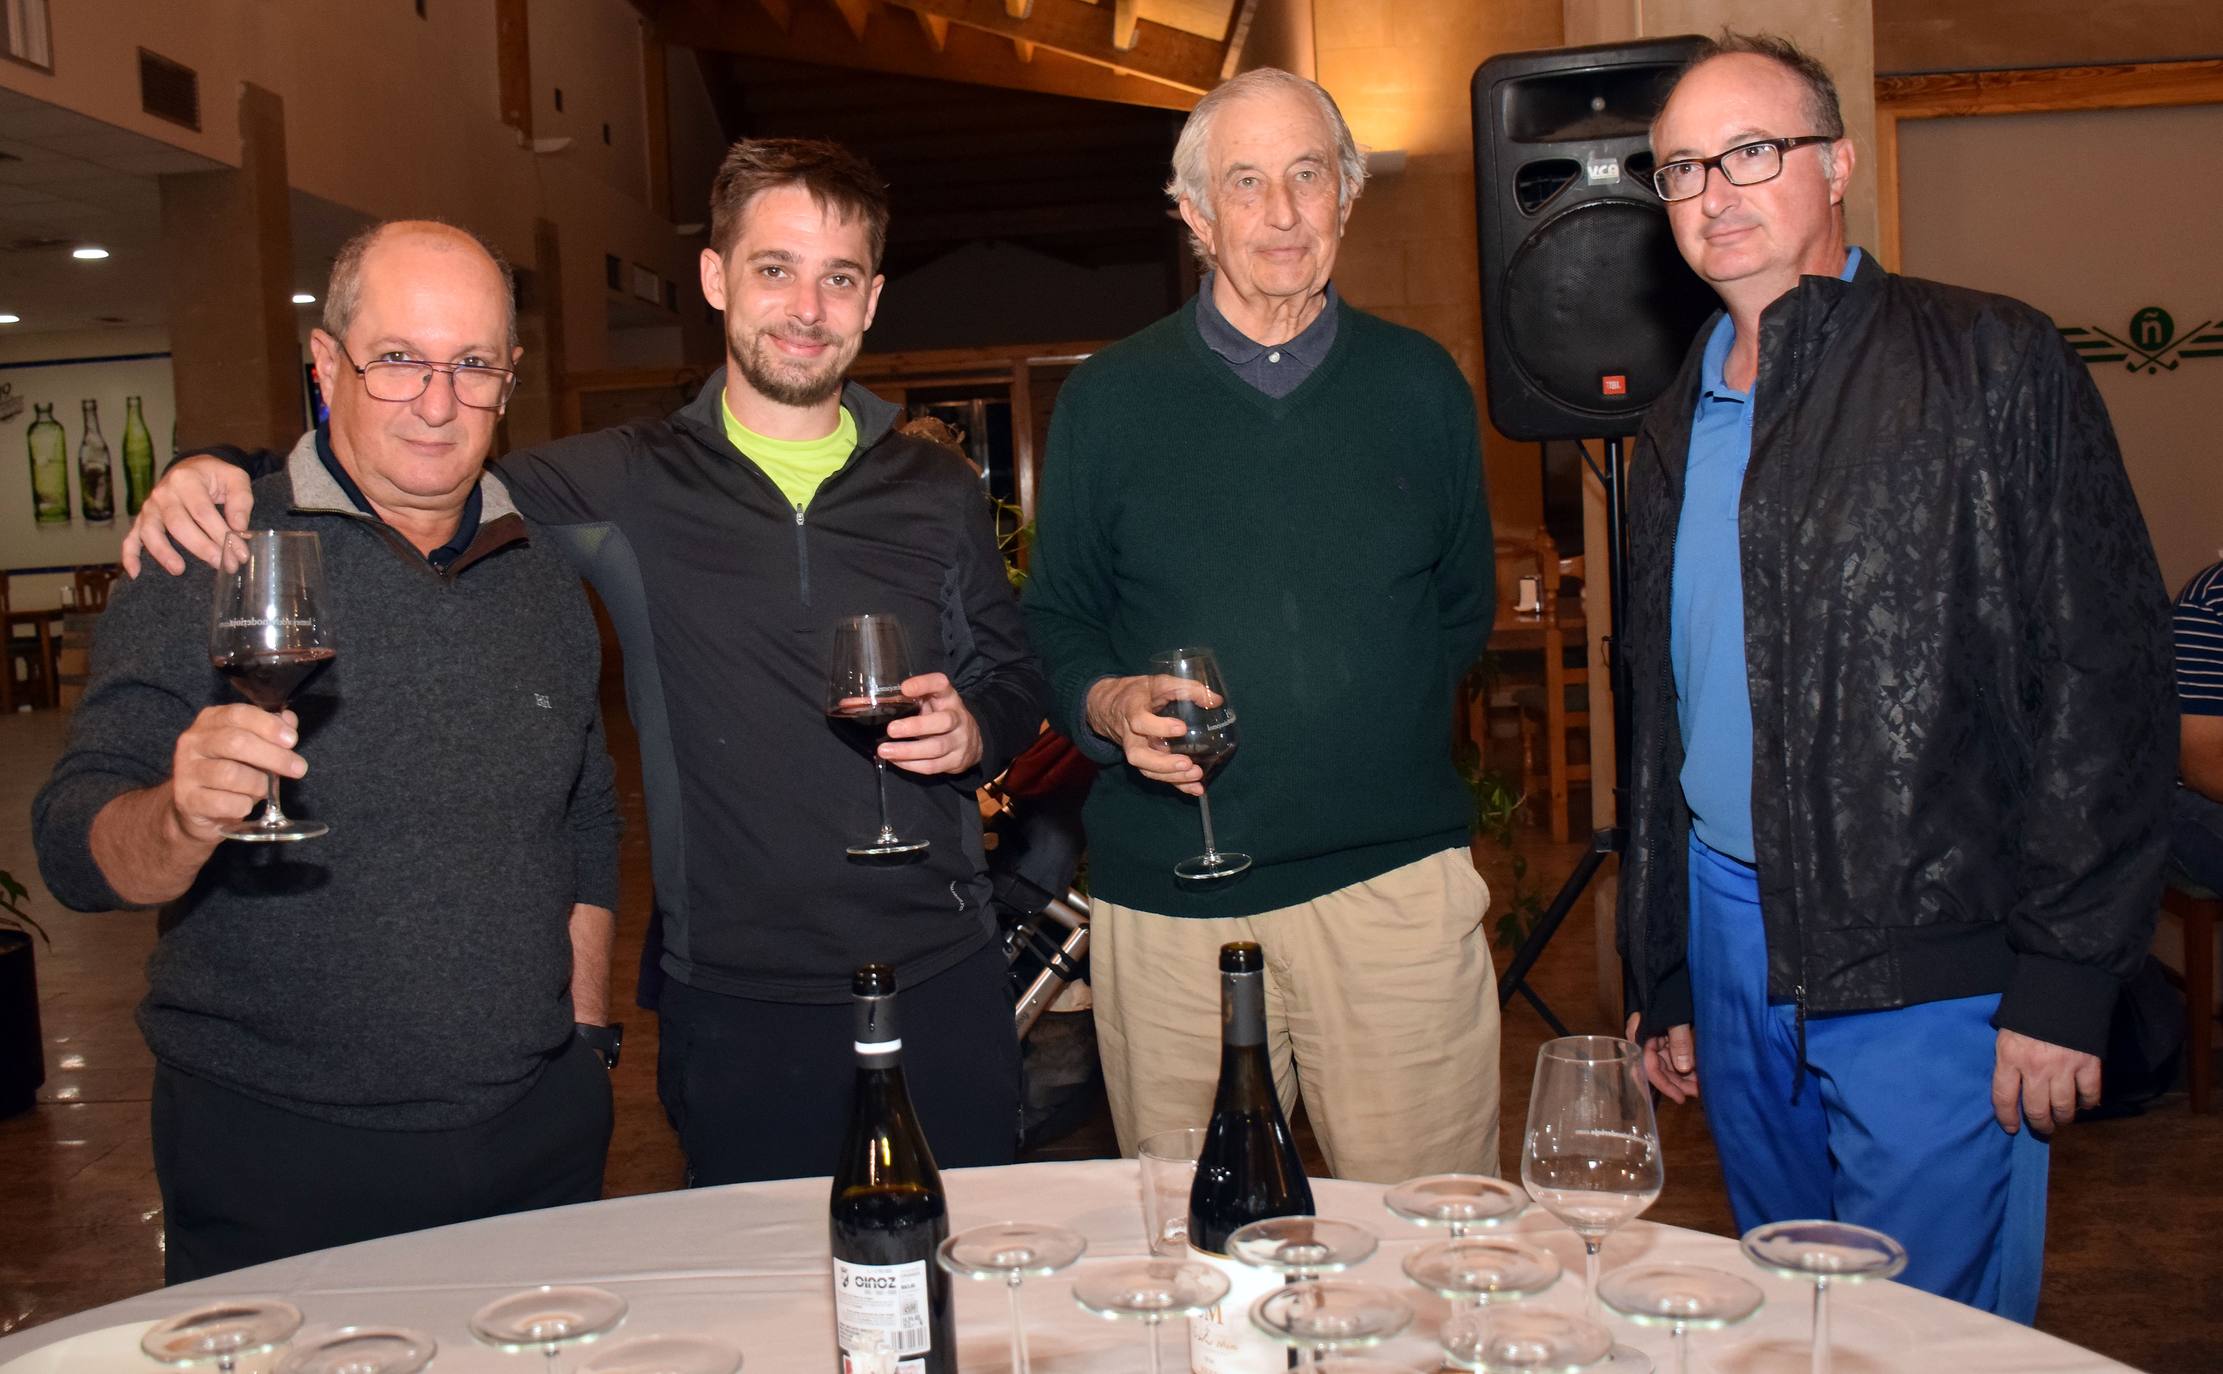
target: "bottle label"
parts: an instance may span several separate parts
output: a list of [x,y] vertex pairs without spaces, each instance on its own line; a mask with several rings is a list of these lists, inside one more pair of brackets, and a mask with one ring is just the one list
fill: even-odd
[[844,1355],[844,1368],[854,1374],[923,1374],[925,1362],[917,1357],[929,1352],[932,1338],[928,1317],[928,1266],[925,1260],[893,1265],[859,1264],[833,1258],[838,1344]]
[[1201,1250],[1191,1244],[1186,1258],[1209,1266],[1229,1279],[1229,1293],[1211,1311],[1190,1320],[1190,1368],[1193,1374],[1282,1374],[1291,1367],[1291,1349],[1259,1331],[1250,1319],[1251,1306],[1282,1283],[1275,1273],[1239,1263],[1221,1255]]

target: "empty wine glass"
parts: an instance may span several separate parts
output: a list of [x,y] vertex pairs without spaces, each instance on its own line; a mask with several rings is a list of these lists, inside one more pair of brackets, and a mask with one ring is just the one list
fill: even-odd
[[1364,1227],[1340,1220],[1298,1215],[1263,1218],[1240,1227],[1228,1236],[1227,1256],[1250,1267],[1273,1271],[1291,1280],[1311,1279],[1346,1270],[1368,1259],[1378,1247],[1378,1238]]
[[1418,1177],[1387,1190],[1383,1203],[1392,1213],[1418,1224],[1447,1226],[1454,1240],[1468,1235],[1473,1227],[1499,1224],[1515,1218],[1531,1204],[1528,1192],[1502,1179],[1478,1174],[1452,1173]]
[[1149,1328],[1151,1374],[1164,1374],[1159,1329],[1168,1318],[1202,1316],[1225,1297],[1231,1286],[1226,1276],[1208,1265],[1160,1258],[1127,1262],[1080,1276],[1073,1285],[1074,1299],[1083,1309],[1110,1319],[1140,1320]]
[[576,1374],[736,1374],[742,1363],[741,1352],[724,1341],[697,1335],[653,1335],[622,1341],[605,1349],[579,1368]]
[[1419,1374],[1415,1367],[1405,1362],[1370,1355],[1354,1354],[1332,1354],[1319,1359],[1310,1366],[1313,1374]]
[[421,1332],[395,1327],[344,1326],[293,1345],[278,1366],[275,1374],[415,1374],[427,1366],[438,1349],[435,1339]]
[[621,1296],[603,1289],[585,1285],[541,1285],[491,1302],[471,1316],[468,1328],[478,1340],[510,1353],[537,1349],[544,1354],[550,1371],[554,1369],[558,1351],[564,1345],[589,1341],[616,1328],[623,1321],[629,1307]]
[[1183,722],[1187,733],[1163,741],[1167,750],[1193,758],[1203,771],[1207,791],[1198,797],[1205,844],[1204,853],[1178,862],[1174,871],[1177,878],[1193,882],[1209,882],[1235,876],[1253,865],[1250,855],[1217,849],[1208,795],[1209,780],[1234,752],[1239,741],[1238,719],[1228,700],[1224,679],[1212,650],[1193,646],[1157,654],[1151,660],[1152,673],[1198,683],[1217,698],[1217,705],[1209,708],[1178,698],[1159,708],[1158,715]]
[[275,1298],[252,1298],[220,1301],[195,1308],[155,1324],[141,1339],[141,1350],[156,1361],[174,1365],[214,1364],[220,1372],[234,1371],[238,1358],[260,1354],[280,1347],[298,1331],[303,1319],[300,1310],[291,1304]]
[[[216,569],[209,651],[212,665],[251,703],[275,715],[283,711],[291,694],[335,657],[327,606],[319,537],[313,532],[261,531],[226,534]],[[291,842],[328,834],[325,823],[286,817],[280,805],[278,776],[270,773],[265,806],[260,819],[236,821],[219,829],[226,838],[254,842]]]
[[1744,1234],[1741,1243],[1744,1254],[1755,1263],[1781,1276],[1812,1281],[1814,1289],[1810,1343],[1812,1374],[1830,1374],[1831,1356],[1828,1292],[1832,1282],[1854,1283],[1894,1277],[1905,1268],[1908,1256],[1903,1246],[1887,1234],[1848,1223],[1825,1220],[1793,1220],[1762,1225]]
[[[1627,1040],[1601,1036],[1575,1036],[1551,1040],[1539,1048],[1522,1161],[1522,1181],[1534,1199],[1575,1231],[1585,1247],[1586,1317],[1596,1319],[1599,1254],[1605,1236],[1647,1209],[1662,1191],[1664,1175],[1655,1119],[1639,1047]],[[1607,1361],[1614,1374],[1641,1374],[1652,1367],[1649,1359],[1632,1347],[1615,1346]]]
[[1440,1344],[1450,1363],[1489,1374],[1571,1374],[1595,1367],[1616,1349],[1610,1332],[1593,1320],[1553,1310],[1521,1304],[1492,1305],[1453,1315],[1440,1330]]
[[1258,1300],[1251,1309],[1251,1320],[1259,1330],[1290,1347],[1308,1351],[1308,1365],[1316,1365],[1330,1353],[1375,1346],[1406,1329],[1413,1317],[1412,1306],[1391,1290],[1375,1285],[1344,1280],[1312,1279],[1286,1285]]
[[1043,1277],[1073,1264],[1087,1248],[1084,1237],[1066,1228],[1029,1222],[1009,1221],[967,1230],[944,1241],[936,1254],[940,1265],[951,1272],[975,1280],[999,1280],[1008,1284],[1011,1330],[1011,1368],[1014,1374],[1026,1374],[1029,1368],[1019,1290],[1027,1277]]
[[847,617],[836,624],[825,710],[830,724],[845,741],[871,759],[876,769],[879,829],[874,839],[846,849],[851,857],[880,858],[922,852],[930,847],[930,841],[904,839],[894,832],[888,816],[885,780],[886,765],[877,752],[893,720],[918,714],[921,704],[902,693],[901,683],[912,675],[907,643],[901,620],[890,614],[878,613]]
[[1495,1299],[1527,1297],[1542,1292],[1558,1280],[1563,1271],[1558,1259],[1548,1252],[1499,1237],[1463,1237],[1426,1246],[1407,1255],[1402,1270],[1419,1285],[1451,1301],[1455,1308],[1478,1305]]
[[1764,1302],[1759,1287],[1740,1277],[1709,1268],[1686,1264],[1662,1263],[1624,1267],[1603,1279],[1598,1294],[1605,1305],[1641,1324],[1670,1326],[1676,1357],[1676,1374],[1690,1374],[1688,1332],[1691,1328],[1716,1329],[1749,1318]]

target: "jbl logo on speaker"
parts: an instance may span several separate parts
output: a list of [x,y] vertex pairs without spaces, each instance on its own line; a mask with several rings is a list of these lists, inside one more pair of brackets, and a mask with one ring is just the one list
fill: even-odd
[[1616,184],[1622,179],[1620,159],[1616,157],[1594,157],[1586,160],[1586,181],[1587,185]]
[[1607,397],[1625,397],[1628,393],[1628,383],[1626,374],[1603,374],[1600,379],[1600,395]]

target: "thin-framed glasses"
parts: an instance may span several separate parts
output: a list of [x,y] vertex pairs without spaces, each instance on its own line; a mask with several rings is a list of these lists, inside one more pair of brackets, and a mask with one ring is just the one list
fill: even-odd
[[1781,174],[1785,153],[1803,146],[1831,143],[1839,140],[1831,136],[1810,135],[1758,140],[1733,147],[1711,158],[1678,160],[1660,165],[1652,174],[1653,188],[1663,201],[1672,202],[1690,199],[1704,193],[1708,169],[1717,168],[1732,186],[1750,186],[1771,180]]
[[374,361],[358,365],[337,338],[333,344],[349,367],[360,377],[372,399],[394,403],[410,403],[426,393],[436,372],[448,375],[458,403],[478,410],[501,410],[511,396],[517,378],[514,371],[471,362],[441,363],[415,359]]

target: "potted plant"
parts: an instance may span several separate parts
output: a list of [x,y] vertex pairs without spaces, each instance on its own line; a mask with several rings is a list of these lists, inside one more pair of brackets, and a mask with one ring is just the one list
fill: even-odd
[[10,1116],[33,1105],[44,1078],[43,1040],[39,1018],[33,936],[51,946],[50,939],[24,908],[28,890],[7,871],[0,868],[0,1117]]

